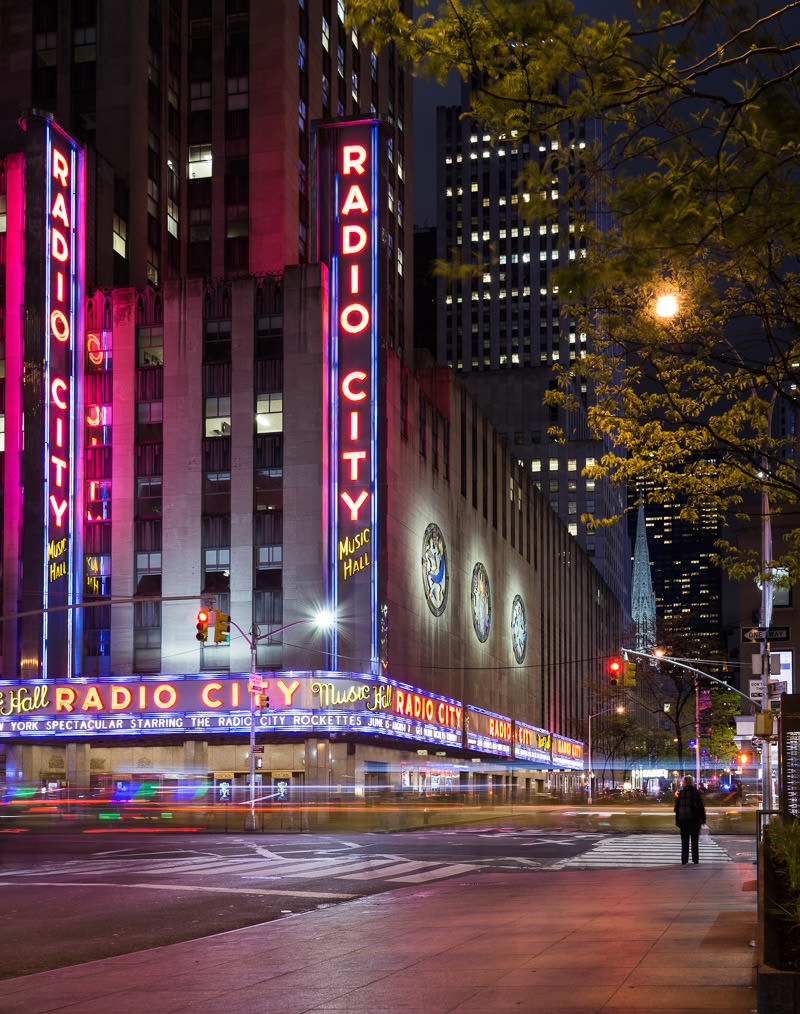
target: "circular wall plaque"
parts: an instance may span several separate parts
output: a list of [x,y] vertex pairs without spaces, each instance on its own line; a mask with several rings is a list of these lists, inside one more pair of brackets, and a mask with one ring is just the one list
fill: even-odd
[[440,616],[446,607],[448,594],[448,567],[446,543],[438,525],[432,523],[427,526],[423,539],[421,564],[424,594],[429,608],[434,616]]
[[516,661],[521,664],[525,658],[527,643],[527,623],[524,603],[520,595],[516,595],[513,601],[511,615],[511,633],[513,650]]
[[479,562],[474,566],[471,584],[471,599],[473,624],[476,635],[481,642],[485,642],[489,635],[491,624],[491,600],[489,580],[487,572],[483,564]]

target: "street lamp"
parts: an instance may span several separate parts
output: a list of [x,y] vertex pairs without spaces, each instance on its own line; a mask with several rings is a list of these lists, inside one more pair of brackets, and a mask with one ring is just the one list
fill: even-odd
[[588,716],[588,788],[587,805],[593,804],[592,789],[593,778],[592,761],[592,719],[602,715],[614,712],[620,714],[624,713],[625,708],[621,705],[617,705],[597,712]]
[[678,301],[674,294],[668,293],[662,295],[657,298],[655,306],[655,311],[658,316],[665,319],[671,318],[677,314],[678,308]]
[[245,824],[245,831],[256,831],[255,804],[255,701],[263,686],[261,678],[256,672],[258,643],[300,624],[313,623],[320,629],[329,629],[335,622],[335,615],[329,610],[322,610],[314,616],[297,620],[263,634],[258,634],[257,623],[253,623],[249,635],[231,619],[231,624],[246,640],[250,649],[250,675],[248,687],[250,695],[249,777],[249,811]]

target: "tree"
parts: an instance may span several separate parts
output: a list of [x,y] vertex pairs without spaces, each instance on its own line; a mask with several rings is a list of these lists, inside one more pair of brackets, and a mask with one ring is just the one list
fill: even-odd
[[[576,266],[558,276],[562,315],[590,338],[586,354],[557,365],[559,386],[547,398],[565,410],[558,437],[570,437],[569,419],[586,416],[592,433],[609,441],[609,450],[591,470],[591,476],[643,486],[655,500],[681,503],[683,516],[691,521],[702,509],[716,511],[722,523],[738,514],[747,498],[765,492],[772,513],[799,503],[800,489],[793,432],[782,436],[776,418],[800,410],[796,381],[800,367],[800,276],[796,259],[800,240],[800,31],[800,4],[732,3],[728,0],[634,0],[635,20],[595,20],[578,14],[567,0],[448,0],[412,19],[402,13],[402,0],[349,0],[354,21],[377,46],[392,41],[417,70],[444,79],[452,70],[473,83],[471,114],[492,137],[513,145],[528,140],[534,153],[518,181],[526,214],[538,223],[563,224],[564,203],[552,201],[551,179],[558,175],[577,255]],[[766,570],[768,565],[787,567],[790,582],[800,576],[800,525],[792,520],[781,560],[768,561],[721,543],[724,561],[735,577]],[[577,124],[602,123],[603,141],[582,148]],[[655,311],[658,295],[675,294],[678,312],[664,318]],[[461,250],[461,265],[479,269],[487,250]],[[598,526],[618,519],[587,518]]]
[[729,767],[733,761],[737,751],[734,735],[734,719],[741,711],[741,698],[735,693],[719,687],[712,690],[710,720],[707,735],[702,735],[700,740],[701,750],[705,750],[707,757],[723,767]]

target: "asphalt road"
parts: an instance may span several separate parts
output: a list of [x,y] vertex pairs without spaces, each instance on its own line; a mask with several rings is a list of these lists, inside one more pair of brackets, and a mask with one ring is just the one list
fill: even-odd
[[[487,871],[524,871],[537,875],[571,866],[607,868],[677,861],[677,835],[613,834],[520,827],[509,821],[491,825],[401,833],[262,835],[186,835],[143,833],[4,835],[0,847],[0,978],[7,978],[213,934],[412,885],[425,886],[451,877],[474,878]],[[753,836],[723,835],[702,845],[701,862],[752,862],[756,855]]]

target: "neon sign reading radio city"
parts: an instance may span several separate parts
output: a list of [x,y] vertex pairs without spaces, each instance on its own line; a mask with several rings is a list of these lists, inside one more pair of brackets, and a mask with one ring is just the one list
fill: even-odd
[[[371,221],[370,194],[365,184],[372,176],[367,170],[368,152],[362,144],[346,144],[341,147],[341,173],[344,195],[339,211],[339,276],[340,280],[338,325],[340,330],[340,342],[345,343],[368,331],[371,323],[369,304],[371,300]],[[343,400],[341,417],[340,452],[342,471],[341,483],[349,488],[340,489],[340,497],[347,509],[351,522],[358,522],[363,508],[368,504],[371,467],[368,455],[369,440],[370,376],[363,367],[350,370],[341,378],[340,393]],[[365,357],[363,366],[369,367],[369,357]]]
[[[70,150],[66,155],[55,143],[49,147],[48,167],[49,183],[48,251],[50,276],[48,318],[49,404],[48,514],[51,528],[62,530],[67,526],[72,485],[71,476],[72,390],[71,376],[72,304],[74,296],[73,282],[75,250],[73,214],[74,210],[74,156]],[[63,576],[63,568],[55,568],[55,576]],[[58,349],[63,349],[65,354],[57,354]]]

